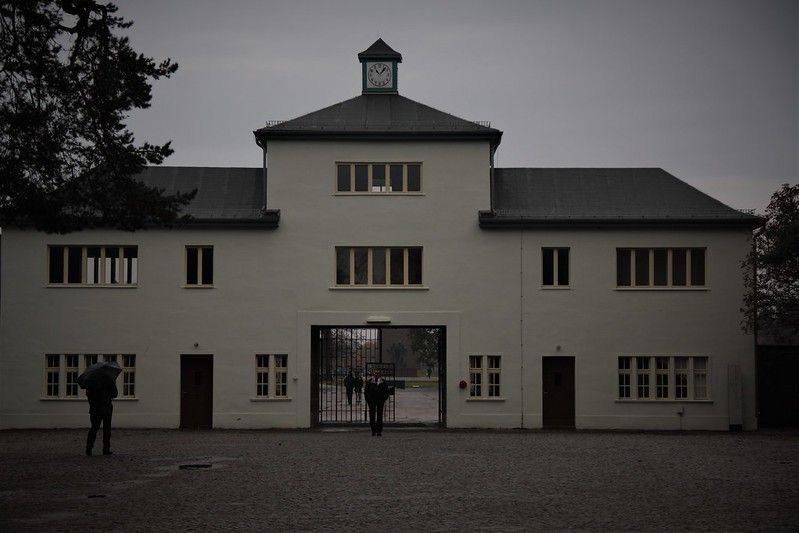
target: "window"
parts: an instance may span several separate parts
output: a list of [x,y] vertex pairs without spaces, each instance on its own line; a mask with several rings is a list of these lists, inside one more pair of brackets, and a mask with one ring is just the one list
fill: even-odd
[[138,285],[138,250],[136,246],[70,246],[50,245],[48,249],[48,283],[54,285],[114,286],[127,285]]
[[620,356],[618,360],[618,398],[638,400],[708,400],[708,358],[689,356]]
[[542,248],[542,285],[556,287],[568,287],[569,283],[569,248]]
[[336,166],[336,193],[360,193],[373,194],[421,192],[421,163],[358,163],[338,162]]
[[186,246],[186,286],[209,286],[213,285],[213,246]]
[[497,355],[473,355],[469,357],[469,394],[470,398],[501,398],[500,378],[501,357]]
[[78,376],[93,364],[97,363],[101,359],[107,362],[121,362],[122,374],[117,380],[120,398],[135,398],[135,365],[136,355],[130,354],[45,354],[45,397],[56,399],[82,398],[77,380]]
[[375,287],[422,286],[422,247],[336,247],[336,286],[352,286]]
[[618,368],[619,376],[618,374],[619,390],[618,394],[619,398],[631,398],[631,384],[630,380],[631,376],[631,357],[618,357]]
[[706,282],[705,254],[706,248],[617,248],[617,286],[622,287],[704,287]]
[[255,356],[256,366],[256,380],[255,384],[256,392],[255,394],[256,398],[287,398],[287,379],[288,371],[286,354],[258,354]]

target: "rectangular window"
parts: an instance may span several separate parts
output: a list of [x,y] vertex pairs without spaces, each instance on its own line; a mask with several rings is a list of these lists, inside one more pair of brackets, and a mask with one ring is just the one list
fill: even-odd
[[336,191],[340,193],[349,193],[353,192],[375,194],[421,192],[422,184],[422,163],[353,163],[341,162],[336,164]]
[[79,374],[79,356],[76,354],[67,354],[64,356],[65,360],[65,376],[66,380],[65,393],[66,397],[78,397],[78,387],[77,378]]
[[60,354],[48,354],[46,357],[46,374],[45,378],[46,386],[46,397],[59,397],[60,371]]
[[619,379],[618,381],[619,389],[618,393],[620,398],[631,398],[631,357],[618,357],[618,374]]
[[375,247],[336,247],[336,286],[422,286],[422,247],[397,248]]
[[386,259],[387,249],[380,247],[370,249],[372,252],[372,285],[386,285]]
[[112,285],[134,285],[138,283],[137,272],[138,262],[137,255],[137,247],[133,246],[120,247],[116,246],[59,246],[53,245],[48,247],[48,283],[54,284],[89,285],[95,286]]
[[368,263],[369,249],[367,248],[359,247],[357,248],[353,248],[354,256],[354,267],[355,285],[368,285]]
[[469,356],[469,377],[470,397],[482,397],[482,376],[483,372],[482,363],[482,356]]
[[708,374],[708,357],[692,357],[694,384],[694,399],[709,399],[707,374]]
[[121,398],[135,398],[135,362],[136,356],[132,354],[45,354],[45,398],[61,398],[68,399],[81,397],[80,389],[77,380],[78,376],[93,364],[97,363],[101,359],[107,362],[121,362],[122,372],[116,383],[119,389]]
[[628,286],[637,287],[681,287],[685,286],[700,287],[705,286],[705,248],[694,248],[690,249],[680,248],[618,248],[617,253],[617,286],[622,287]]
[[410,285],[422,285],[422,249],[417,247],[407,249],[407,263],[408,267],[407,283]]
[[342,247],[336,247],[336,285],[350,285],[350,248]]
[[[618,358],[618,399],[668,400],[672,397],[676,400],[709,400],[707,387],[708,357],[675,356],[641,356],[635,357],[623,356]],[[631,382],[636,383],[634,388],[628,387]]]
[[122,397],[135,397],[135,384],[136,386],[135,378],[136,356],[135,354],[124,354],[121,356],[122,362],[121,369],[122,367]]
[[471,355],[469,358],[469,395],[473,398],[501,398],[501,356],[497,355]]
[[213,285],[213,246],[186,246],[186,286],[209,286]]
[[569,248],[542,248],[542,286],[565,287],[569,286]]
[[[256,391],[255,396],[258,398],[283,398],[287,397],[287,379],[288,371],[286,354],[256,354],[255,385]],[[272,388],[269,384],[273,384]]]

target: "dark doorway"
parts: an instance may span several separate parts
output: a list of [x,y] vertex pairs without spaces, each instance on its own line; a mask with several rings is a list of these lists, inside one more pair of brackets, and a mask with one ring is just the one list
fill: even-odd
[[757,346],[757,379],[758,425],[762,428],[772,428],[799,427],[799,388],[795,382],[799,374],[799,346]]
[[316,425],[364,425],[368,423],[368,410],[363,393],[366,383],[373,370],[379,368],[384,379],[388,382],[390,395],[385,405],[384,420],[387,424],[433,424],[445,425],[445,327],[395,327],[391,326],[369,327],[335,327],[313,326],[312,330],[311,399],[312,422]]
[[181,354],[181,384],[180,429],[210,429],[212,425],[213,377],[213,355]]
[[573,357],[544,357],[542,361],[543,371],[543,428],[575,428],[575,387],[574,372],[575,366]]

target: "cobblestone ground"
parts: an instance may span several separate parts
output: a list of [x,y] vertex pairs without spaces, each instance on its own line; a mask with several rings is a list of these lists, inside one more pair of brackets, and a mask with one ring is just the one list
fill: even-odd
[[[629,530],[678,529],[709,530],[799,530],[799,433],[683,434],[564,432],[484,432],[416,431],[388,428],[380,439],[364,431],[217,431],[205,432],[116,430],[113,436],[114,456],[82,456],[83,430],[0,431],[0,531],[35,530],[382,530]],[[180,464],[211,464],[209,469],[180,469]]]

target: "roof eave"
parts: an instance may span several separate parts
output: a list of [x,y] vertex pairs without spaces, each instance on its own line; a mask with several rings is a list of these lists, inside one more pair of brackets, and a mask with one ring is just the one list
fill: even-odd
[[365,131],[319,130],[283,130],[262,129],[254,131],[257,144],[265,149],[267,140],[373,140],[382,141],[405,140],[430,141],[439,140],[462,140],[466,141],[481,140],[489,141],[493,151],[499,146],[503,133],[499,130],[457,132],[451,131],[383,131],[369,132]]
[[761,217],[723,218],[703,218],[699,217],[689,218],[559,218],[512,216],[498,215],[490,211],[485,210],[478,212],[479,226],[484,229],[507,229],[571,227],[577,226],[588,227],[686,227],[733,227],[753,229],[762,226],[765,221]]

